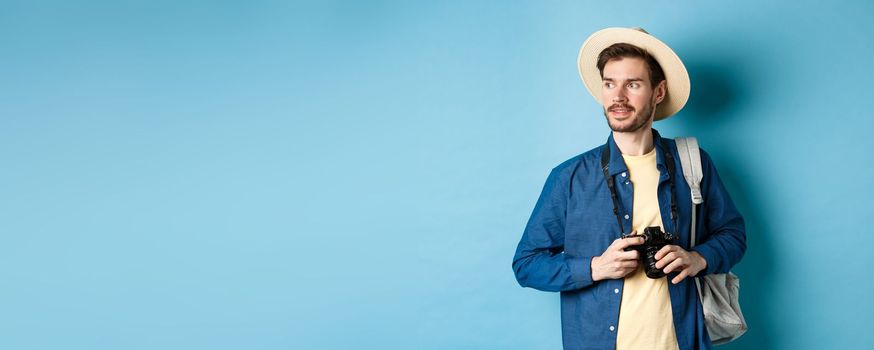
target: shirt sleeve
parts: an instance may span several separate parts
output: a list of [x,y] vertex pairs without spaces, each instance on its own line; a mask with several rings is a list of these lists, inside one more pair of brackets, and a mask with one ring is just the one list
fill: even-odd
[[707,153],[701,150],[702,165],[703,169],[702,189],[704,201],[699,210],[703,209],[699,217],[703,222],[706,235],[701,235],[702,240],[692,249],[703,256],[707,262],[707,269],[698,275],[726,273],[742,259],[746,249],[746,237],[744,219],[735,206],[728,192],[724,186],[710,157]]
[[512,264],[516,279],[521,286],[546,291],[565,291],[583,288],[592,284],[590,257],[575,257],[565,254],[564,249],[565,228],[569,178],[562,175],[559,170],[553,169],[548,177],[518,245]]

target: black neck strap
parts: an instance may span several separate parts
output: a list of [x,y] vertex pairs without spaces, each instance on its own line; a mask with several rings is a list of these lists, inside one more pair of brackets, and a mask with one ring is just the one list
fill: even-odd
[[[610,145],[609,140],[602,152],[601,161],[601,165],[608,187],[610,191],[613,204],[613,211],[619,225],[622,234],[625,234],[624,226],[619,215],[619,201],[615,186],[613,177],[609,173]],[[674,158],[666,141],[662,138],[661,141],[664,155],[666,162],[665,166],[669,175],[671,190],[671,218],[672,224],[676,225],[677,211],[676,189],[675,180]]]

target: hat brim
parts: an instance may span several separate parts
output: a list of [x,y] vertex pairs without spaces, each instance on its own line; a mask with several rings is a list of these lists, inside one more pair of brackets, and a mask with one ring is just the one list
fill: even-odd
[[681,110],[688,100],[690,92],[690,82],[688,73],[683,63],[673,50],[660,40],[645,32],[629,28],[606,28],[594,33],[583,43],[578,56],[578,68],[580,76],[590,94],[601,104],[602,86],[602,78],[597,66],[598,55],[606,48],[617,43],[627,43],[642,48],[655,58],[664,71],[667,88],[667,94],[664,100],[657,106],[654,118],[656,121],[668,118]]

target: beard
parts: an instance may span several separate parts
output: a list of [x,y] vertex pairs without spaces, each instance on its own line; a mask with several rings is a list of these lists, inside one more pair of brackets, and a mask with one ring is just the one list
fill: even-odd
[[656,104],[653,101],[645,106],[643,110],[633,114],[631,124],[625,125],[624,126],[611,120],[608,113],[609,108],[618,107],[622,107],[630,110],[635,111],[632,106],[624,104],[617,105],[613,105],[608,108],[604,108],[604,115],[607,120],[609,127],[616,132],[635,132],[647,125],[647,123],[652,117]]

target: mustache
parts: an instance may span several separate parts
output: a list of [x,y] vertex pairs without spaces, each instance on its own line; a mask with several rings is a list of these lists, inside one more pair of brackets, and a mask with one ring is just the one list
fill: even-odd
[[630,110],[634,110],[635,109],[631,106],[626,104],[615,104],[610,107],[609,106],[608,110],[615,110],[613,109],[621,108]]

